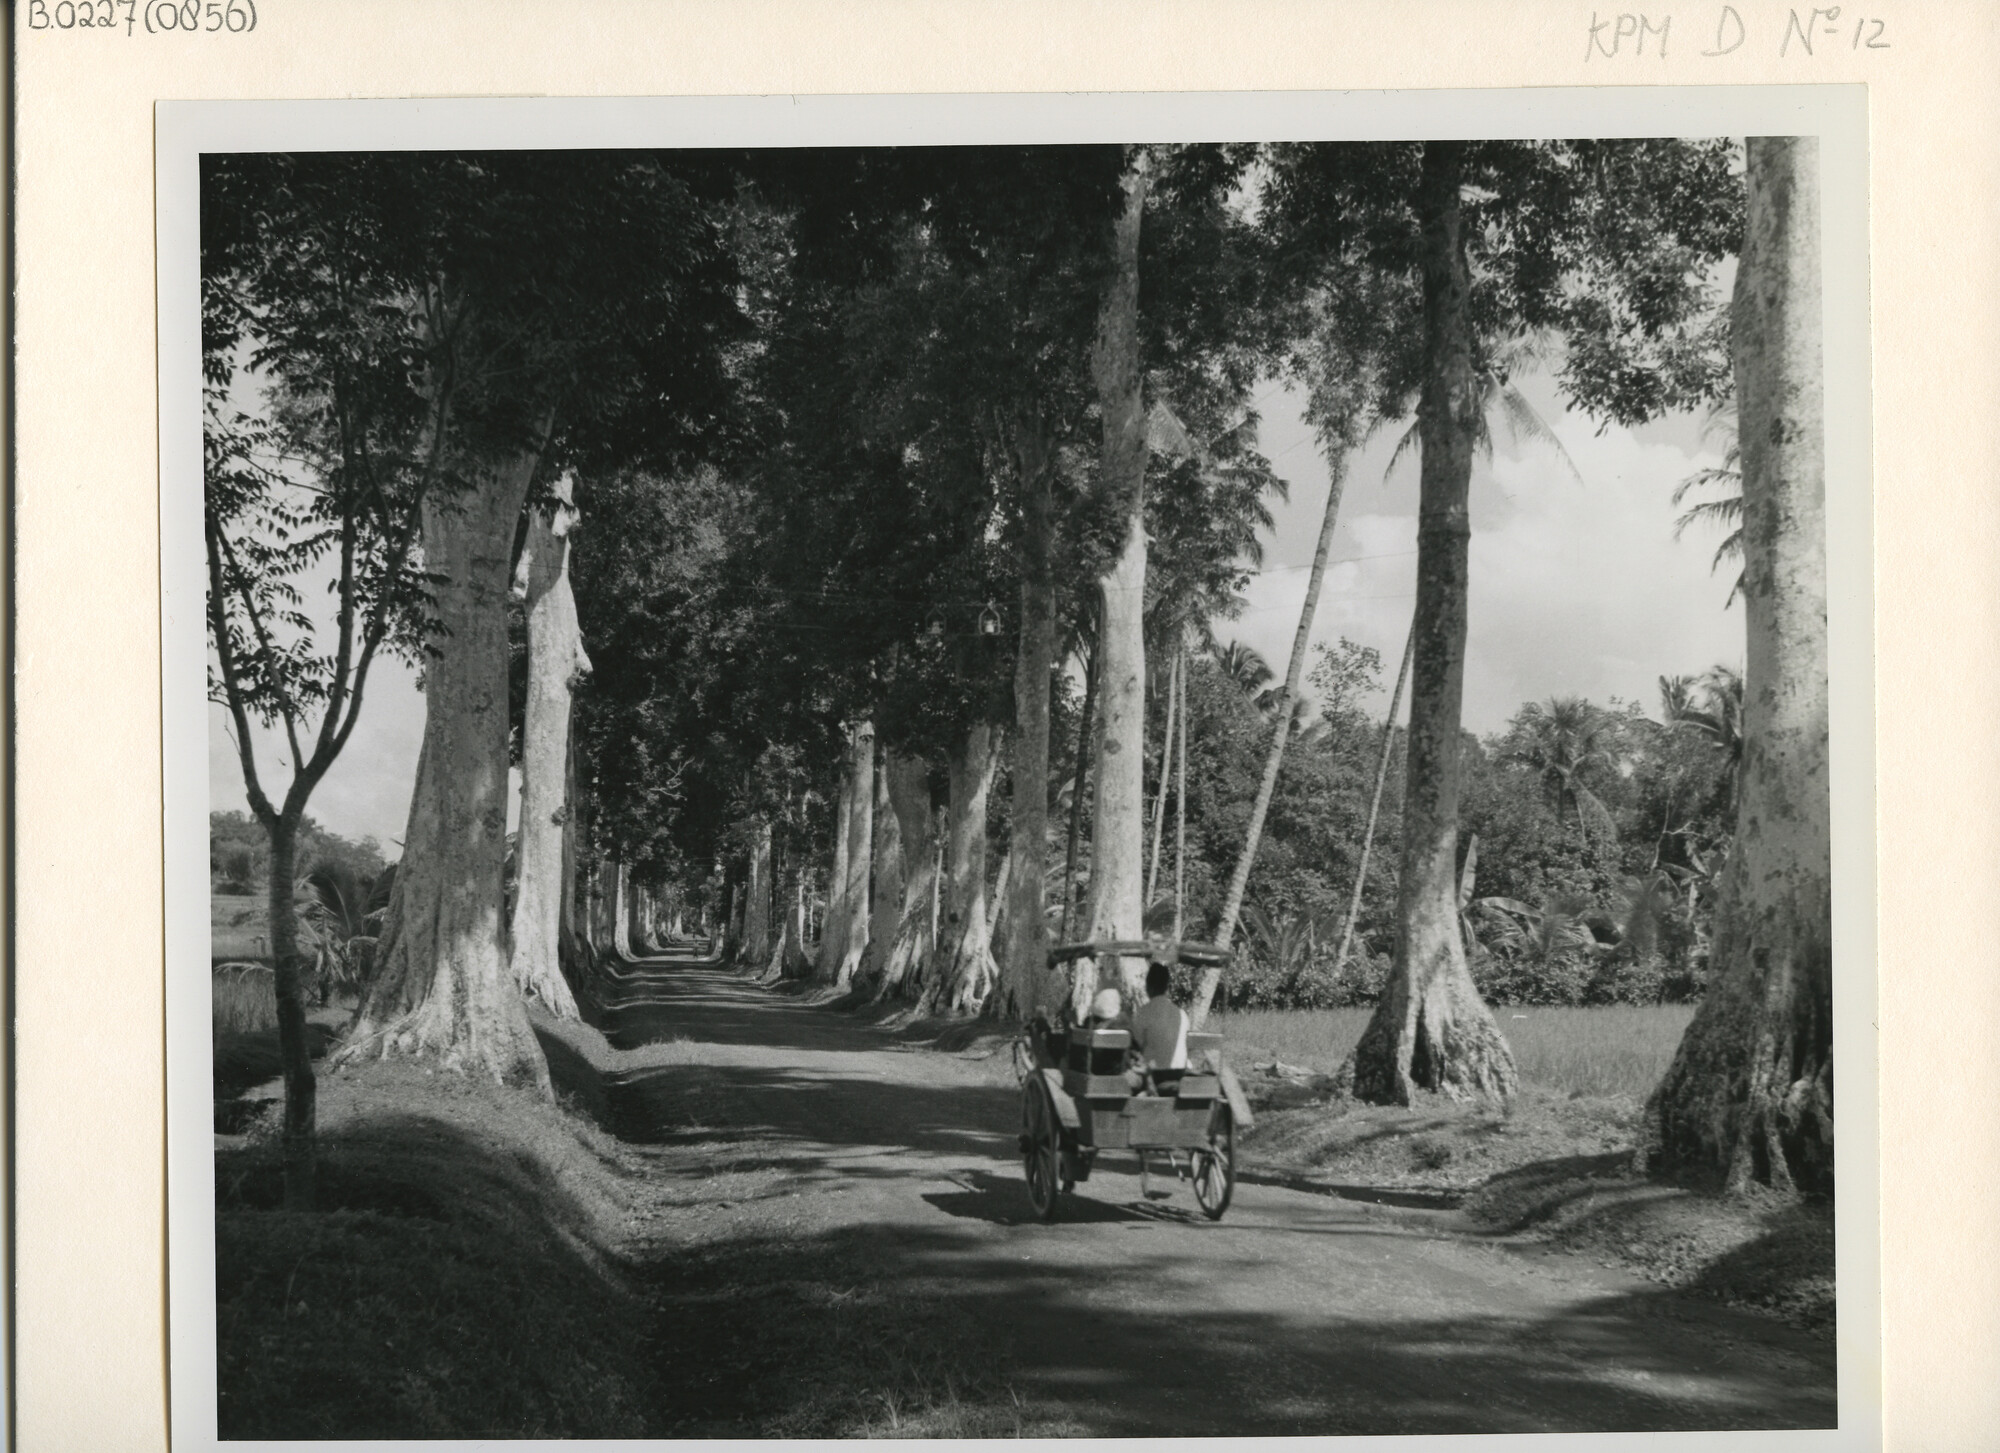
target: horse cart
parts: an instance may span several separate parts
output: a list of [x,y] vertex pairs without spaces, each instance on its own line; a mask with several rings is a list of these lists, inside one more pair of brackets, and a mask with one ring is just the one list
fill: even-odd
[[[1136,1063],[1129,1030],[1088,1025],[1055,1025],[1040,1017],[1025,1029],[1014,1051],[1022,1089],[1022,1127],[1019,1138],[1031,1203],[1039,1220],[1054,1221],[1062,1195],[1088,1179],[1100,1152],[1127,1151],[1137,1154],[1143,1183],[1156,1166],[1190,1182],[1198,1205],[1210,1220],[1220,1220],[1234,1192],[1234,1133],[1253,1124],[1250,1108],[1222,1055],[1222,1036],[1212,1033],[1188,1032],[1185,1070],[1152,1069]],[[1049,952],[1051,970],[1083,958],[1145,957],[1149,961],[1207,966],[1225,965],[1229,951],[1195,943],[1097,941],[1062,945]]]

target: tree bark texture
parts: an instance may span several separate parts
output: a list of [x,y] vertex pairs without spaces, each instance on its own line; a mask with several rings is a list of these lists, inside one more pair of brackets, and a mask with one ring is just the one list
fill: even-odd
[[882,773],[892,814],[895,819],[903,869],[899,918],[871,993],[875,999],[903,994],[925,982],[935,954],[935,924],[933,908],[938,876],[938,857],[933,804],[927,764],[922,759],[905,756],[891,748],[884,751]]
[[1427,143],[1417,197],[1421,230],[1426,368],[1419,405],[1421,460],[1415,636],[1395,960],[1390,977],[1349,1062],[1354,1096],[1368,1102],[1409,1104],[1419,1089],[1506,1100],[1517,1086],[1515,1059],[1471,979],[1458,918],[1456,857],[1461,779],[1461,720],[1469,577],[1469,487],[1482,404],[1473,368],[1473,341],[1460,200],[1463,143]]
[[267,889],[267,907],[284,1097],[281,1147],[285,1205],[290,1210],[313,1210],[316,1196],[316,1081],[311,1058],[301,979],[301,959],[295,901],[297,868],[296,853],[298,818],[288,813],[266,822],[271,851]]
[[819,961],[819,979],[842,989],[848,986],[865,953],[870,933],[869,897],[872,874],[875,792],[874,776],[875,732],[871,723],[864,721],[852,730],[842,792],[844,839],[836,860],[836,876],[831,885]]
[[828,876],[825,902],[821,911],[819,932],[814,949],[814,977],[821,982],[831,982],[837,970],[839,948],[833,928],[839,916],[839,899],[846,880],[854,790],[851,765],[852,739],[850,734],[848,761],[843,763],[835,806],[832,837],[833,861]]
[[562,828],[562,910],[558,938],[561,966],[568,982],[586,997],[594,991],[595,951],[590,939],[589,875],[581,860],[583,805],[577,790],[577,735],[573,729],[568,735],[565,753],[565,813]]
[[513,537],[539,456],[534,450],[513,458],[455,497],[426,499],[422,516],[425,567],[436,578],[434,607],[440,627],[426,663],[426,725],[401,861],[378,949],[378,970],[351,1031],[342,1059],[397,1053],[435,1056],[447,1066],[550,1094],[547,1067],[507,964],[502,915],[508,788],[507,602]]
[[[1214,942],[1223,949],[1231,947],[1235,931],[1293,724],[1293,704],[1297,697],[1331,543],[1336,527],[1345,478],[1345,458],[1330,458],[1329,462],[1329,489],[1300,617],[1275,713],[1276,719],[1242,847],[1227,887]],[[1204,1023],[1221,976],[1221,968],[1212,967],[1202,970],[1190,1019],[1197,1028]]]
[[783,901],[784,905],[783,925],[765,975],[770,980],[806,978],[813,972],[813,962],[805,951],[807,910],[803,864],[796,862],[796,853],[787,853],[785,865]]
[[880,981],[900,927],[904,906],[904,870],[901,825],[889,797],[888,753],[884,751],[874,773],[874,786],[871,907],[867,943],[853,980],[853,986],[871,993]]
[[1077,887],[1077,862],[1094,730],[1098,672],[1095,646],[1090,646],[1085,664],[1085,692],[1078,732],[1066,842],[1063,888],[1063,903],[1060,936],[1063,941],[1069,941],[1074,916]]
[[1052,569],[1052,476],[1055,443],[1039,413],[1018,423],[1013,432],[1013,452],[1022,505],[1022,576],[1019,589],[1020,630],[1014,686],[1015,724],[1010,746],[1010,877],[1005,904],[1010,925],[999,982],[986,1004],[989,1013],[1022,1020],[1060,996],[1060,988],[1052,988],[1047,963],[1046,880],[1047,873],[1051,682],[1056,646],[1055,593]]
[[516,594],[525,599],[528,655],[528,683],[523,725],[521,810],[516,840],[516,890],[511,939],[511,965],[517,985],[559,1019],[578,1019],[577,1004],[562,970],[560,944],[563,903],[568,751],[574,687],[591,668],[582,644],[568,571],[570,536],[577,519],[567,475],[557,484],[555,508],[532,512],[515,582]]
[[742,963],[761,968],[767,964],[772,949],[771,932],[773,897],[772,870],[773,866],[772,827],[768,819],[759,817],[753,824],[750,844],[742,941],[739,956]]
[[[1144,524],[1145,476],[1148,454],[1138,338],[1138,240],[1148,187],[1148,159],[1138,150],[1125,177],[1126,205],[1114,233],[1114,268],[1100,315],[1092,362],[1102,421],[1101,487],[1121,506],[1126,528],[1119,553],[1098,584],[1100,596],[1096,797],[1093,823],[1090,898],[1085,923],[1088,938],[1134,940],[1143,936],[1144,845],[1145,649],[1143,627],[1147,542]],[[1103,969],[1080,959],[1071,989],[1073,1009],[1083,1018]],[[1128,960],[1118,966],[1115,979],[1134,1003],[1143,997],[1143,960]]]
[[1830,855],[1819,178],[1816,137],[1752,137],[1746,141],[1747,225],[1731,309],[1742,478],[1747,651],[1744,687],[1744,746],[1735,835],[1716,913],[1709,988],[1646,1112],[1640,1158],[1652,1173],[1735,1192],[1757,1184],[1790,1194],[1831,1195],[1834,1159],[1832,1063]]
[[613,865],[612,907],[611,922],[613,951],[620,964],[628,964],[635,957],[632,930],[632,901],[629,865],[620,860]]
[[987,723],[978,723],[967,730],[951,760],[942,915],[934,969],[922,1004],[927,1013],[960,1014],[977,1008],[992,988],[998,972],[990,950],[991,928],[987,895],[988,800],[999,757],[998,733]]
[[1170,660],[1165,721],[1157,771],[1152,830],[1144,897],[1149,911],[1158,898],[1160,865],[1167,803],[1174,765],[1173,753],[1178,721],[1181,676],[1184,650],[1177,649]]

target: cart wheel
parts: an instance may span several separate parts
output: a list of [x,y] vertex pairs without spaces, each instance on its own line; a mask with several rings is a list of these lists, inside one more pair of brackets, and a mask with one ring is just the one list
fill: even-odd
[[1060,1172],[1059,1126],[1045,1087],[1039,1079],[1029,1080],[1024,1093],[1022,1146],[1030,1201],[1037,1217],[1046,1223],[1055,1220]]
[[1233,1115],[1226,1103],[1216,1107],[1216,1119],[1212,1122],[1208,1147],[1193,1151],[1193,1187],[1198,1204],[1209,1219],[1220,1220],[1230,1203],[1234,1184]]
[[1037,1068],[1033,1050],[1025,1033],[1012,1042],[1012,1061],[1017,1083],[1024,1083]]

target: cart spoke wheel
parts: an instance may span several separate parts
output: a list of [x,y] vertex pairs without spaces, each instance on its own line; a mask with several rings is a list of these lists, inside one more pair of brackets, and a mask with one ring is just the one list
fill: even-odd
[[1037,1077],[1025,1086],[1023,1108],[1023,1151],[1026,1177],[1031,1204],[1037,1217],[1046,1222],[1055,1219],[1060,1171],[1059,1125],[1045,1087]]
[[1015,1040],[1012,1047],[1012,1059],[1017,1083],[1024,1083],[1036,1068],[1034,1053],[1025,1035]]
[[1234,1181],[1234,1135],[1232,1114],[1226,1104],[1218,1106],[1211,1127],[1208,1146],[1193,1152],[1193,1185],[1197,1202],[1210,1220],[1220,1220],[1230,1203]]

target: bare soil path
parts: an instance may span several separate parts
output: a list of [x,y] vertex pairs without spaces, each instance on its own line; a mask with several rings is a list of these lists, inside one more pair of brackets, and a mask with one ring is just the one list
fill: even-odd
[[[659,1349],[711,1404],[695,1431],[751,1427],[755,1396],[737,1381],[794,1327],[820,1356],[843,1335],[845,1309],[913,1297],[936,1312],[901,1352],[872,1343],[867,1355],[921,1366],[947,1343],[973,1360],[957,1374],[1033,1411],[1031,1430],[1103,1435],[1566,1431],[1832,1426],[1835,1412],[1832,1345],[1766,1319],[1686,1298],[1580,1259],[1531,1252],[1473,1232],[1451,1214],[1380,1205],[1289,1187],[1242,1149],[1237,1197],[1222,1223],[1206,1222],[1185,1185],[1146,1197],[1131,1157],[1109,1156],[1050,1226],[1032,1220],[1015,1143],[1020,1098],[1003,1063],[898,1046],[880,1031],[710,967],[639,965],[602,1026],[615,1051],[601,1067],[606,1113],[621,1139],[652,1154],[660,1194],[652,1245],[675,1271],[660,1286],[668,1313]],[[892,1394],[882,1396],[885,1433],[898,1417]]]

